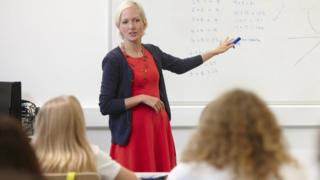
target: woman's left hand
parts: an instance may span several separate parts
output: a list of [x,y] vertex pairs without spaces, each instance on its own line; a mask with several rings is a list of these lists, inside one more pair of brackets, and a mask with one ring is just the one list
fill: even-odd
[[229,49],[233,47],[234,47],[233,40],[234,39],[231,39],[227,37],[227,38],[224,39],[224,40],[220,42],[219,46],[215,48],[201,54],[202,58],[203,61],[207,61],[208,60],[212,57],[219,54],[223,53]]
[[221,40],[219,46],[214,49],[214,51],[217,53],[215,54],[219,54],[223,53],[229,49],[233,47],[234,47],[233,40],[234,39],[231,39],[229,37],[225,38],[222,42]]

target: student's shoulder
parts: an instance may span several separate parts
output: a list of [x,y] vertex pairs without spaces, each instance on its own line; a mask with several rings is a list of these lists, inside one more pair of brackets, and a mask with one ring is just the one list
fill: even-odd
[[104,163],[113,161],[109,155],[109,154],[102,150],[99,146],[93,144],[89,145],[91,146],[91,149],[95,157],[97,158],[98,164],[102,164]]
[[168,178],[169,180],[173,180],[198,179],[220,179],[222,180],[227,179],[232,176],[231,175],[230,170],[226,168],[226,169],[221,170],[217,169],[214,167],[205,162],[192,162],[188,163],[180,163],[169,173]]
[[91,149],[94,154],[98,154],[101,150],[99,146],[94,144],[90,144]]
[[306,180],[308,179],[306,174],[305,169],[301,164],[293,163],[287,163],[283,165],[282,165],[280,169],[280,173],[284,180],[299,180],[303,179]]

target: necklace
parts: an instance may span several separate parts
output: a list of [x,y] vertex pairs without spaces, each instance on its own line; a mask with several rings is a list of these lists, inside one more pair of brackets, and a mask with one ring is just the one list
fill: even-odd
[[[141,73],[141,70],[143,74],[143,78],[146,83],[147,81],[147,75],[149,68],[147,60],[147,55],[145,54],[145,50],[143,46],[141,46],[141,48],[140,52],[141,52],[143,58],[142,67],[143,65],[142,69],[138,68]],[[128,56],[130,56],[127,52],[125,47],[123,43],[121,43],[121,48],[123,52],[128,59]],[[140,56],[136,57],[132,56],[131,57],[135,59],[139,59],[142,57]],[[135,65],[131,64],[131,67],[134,68],[135,68]],[[136,54],[139,55],[138,53],[139,51],[135,51]]]

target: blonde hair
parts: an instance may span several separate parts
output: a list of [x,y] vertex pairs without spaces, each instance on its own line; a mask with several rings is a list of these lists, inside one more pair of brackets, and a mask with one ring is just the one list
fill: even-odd
[[281,165],[285,163],[294,162],[293,158],[289,155],[285,148],[283,141],[282,132],[275,117],[262,100],[252,93],[247,91],[237,89],[226,93],[215,101],[210,102],[203,111],[200,118],[199,126],[195,133],[191,139],[183,154],[182,161],[186,162],[195,161],[204,161],[217,168],[222,169],[227,167],[231,167],[233,171],[235,179],[240,180],[246,179],[247,180],[265,180],[271,177],[277,179],[281,179],[278,171]]
[[86,137],[86,133],[84,115],[79,101],[73,96],[59,96],[48,101],[42,106],[36,118],[35,129],[35,137],[34,146],[43,171],[46,173],[64,173],[69,171],[84,172],[92,172],[97,171],[95,157]]
[[[144,10],[142,6],[137,2],[133,0],[124,0],[119,6],[115,14],[115,24],[118,29],[119,29],[120,26],[121,16],[124,10],[131,7],[136,7],[139,13],[143,23],[144,23],[146,29],[148,23],[147,22],[147,18],[146,18]],[[123,36],[120,33],[121,37]]]

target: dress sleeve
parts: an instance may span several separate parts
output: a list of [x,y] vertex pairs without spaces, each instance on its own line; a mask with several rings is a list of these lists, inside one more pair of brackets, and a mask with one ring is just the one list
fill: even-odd
[[97,162],[97,166],[98,174],[101,176],[102,180],[109,179],[113,179],[117,176],[120,171],[121,167],[121,165],[116,162],[117,161],[112,160],[110,156],[101,150],[98,146],[92,145],[91,146],[93,151],[96,157]]

